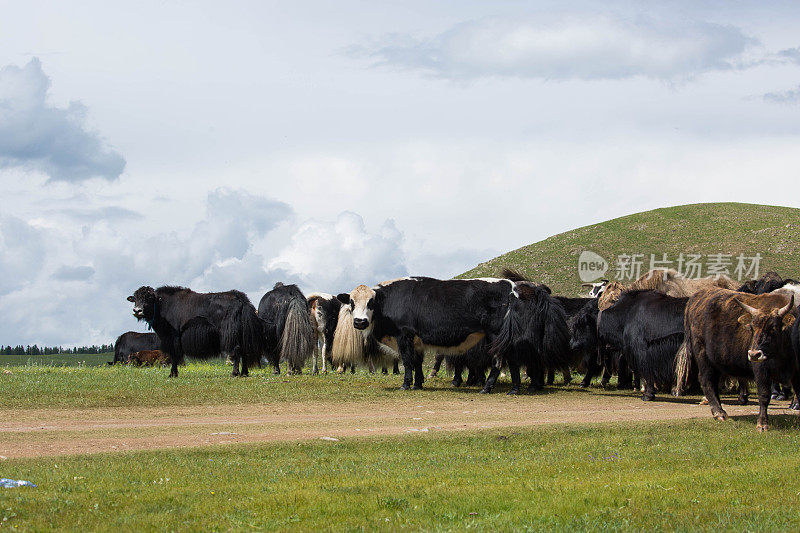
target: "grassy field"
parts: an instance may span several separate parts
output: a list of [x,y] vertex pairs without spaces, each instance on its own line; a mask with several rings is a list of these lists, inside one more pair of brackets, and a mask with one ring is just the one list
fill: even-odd
[[34,366],[87,367],[104,365],[108,362],[113,360],[113,353],[102,353],[100,354],[65,354],[43,355],[0,355],[0,367]]
[[[575,295],[581,291],[577,266],[579,254],[585,250],[593,251],[609,261],[612,270],[605,276],[613,279],[615,259],[619,254],[644,254],[643,273],[648,269],[651,254],[655,254],[660,260],[665,252],[668,260],[676,262],[671,266],[676,269],[679,253],[704,254],[702,262],[706,262],[707,254],[744,254],[747,258],[761,253],[760,272],[775,270],[785,277],[800,278],[800,241],[796,238],[800,225],[800,209],[739,203],[689,204],[688,205],[659,209],[631,215],[569,231],[507,253],[477,266],[459,277],[496,276],[501,268],[508,266],[518,269],[535,280],[550,285],[558,294]],[[730,269],[735,270],[735,259]]]
[[189,450],[128,453],[2,461],[3,476],[32,480],[40,486],[35,489],[7,489],[0,491],[1,528],[20,530],[290,530],[515,530],[698,530],[787,531],[800,529],[798,472],[800,438],[793,417],[774,417],[775,431],[756,436],[750,419],[721,424],[710,420],[648,424],[562,426],[531,430],[495,430],[463,435],[438,435],[319,441],[296,444],[229,446]]
[[[165,367],[140,367],[118,366],[78,367],[44,366],[10,367],[11,374],[0,373],[0,385],[4,393],[0,397],[0,408],[67,408],[159,406],[226,405],[246,403],[263,403],[287,401],[378,401],[390,399],[394,395],[409,394],[398,390],[402,377],[395,375],[368,374],[364,369],[352,374],[313,375],[307,372],[302,375],[273,375],[271,369],[254,369],[249,378],[231,378],[230,373],[231,367],[216,363],[194,362],[180,367],[178,379],[167,378],[169,369]],[[427,389],[420,394],[449,397],[455,394],[477,393],[477,388],[455,390],[450,384],[450,378],[444,371],[440,377],[425,380]],[[504,377],[498,381],[497,393],[505,393],[511,383]]]

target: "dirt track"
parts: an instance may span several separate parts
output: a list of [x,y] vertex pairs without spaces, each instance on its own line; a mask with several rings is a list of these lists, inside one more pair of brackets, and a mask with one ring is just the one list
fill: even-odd
[[[683,419],[697,417],[710,418],[709,407],[697,405],[697,399],[675,399],[646,403],[633,396],[598,395],[587,392],[586,396],[573,394],[509,397],[502,395],[480,396],[471,395],[456,399],[426,398],[420,395],[388,400],[379,404],[363,402],[335,404],[296,403],[162,408],[57,410],[0,410],[0,455],[10,458],[96,453],[113,451],[192,447],[236,442],[240,443],[405,434],[418,434],[422,432],[474,430],[487,428],[532,426],[548,424]],[[756,414],[757,405],[745,406],[725,405],[729,415]],[[776,402],[769,410],[776,414],[786,413],[788,402]]]

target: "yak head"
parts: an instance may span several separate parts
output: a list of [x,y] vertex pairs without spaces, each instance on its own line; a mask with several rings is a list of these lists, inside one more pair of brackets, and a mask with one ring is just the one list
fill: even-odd
[[748,313],[739,317],[738,322],[752,330],[752,340],[748,353],[748,357],[751,362],[762,362],[768,359],[777,350],[781,349],[783,334],[795,320],[795,316],[790,312],[794,306],[794,294],[787,305],[765,310],[750,306],[737,299],[733,300]]
[[135,293],[126,299],[134,304],[133,311],[133,315],[139,320],[152,320],[154,316],[156,304],[158,298],[154,289],[148,286],[142,286],[134,292]]
[[344,293],[340,294],[336,297],[344,304],[349,305],[353,316],[353,327],[362,331],[365,335],[371,331],[372,321],[376,303],[382,298],[382,292],[378,289],[373,289],[361,284],[348,294]]

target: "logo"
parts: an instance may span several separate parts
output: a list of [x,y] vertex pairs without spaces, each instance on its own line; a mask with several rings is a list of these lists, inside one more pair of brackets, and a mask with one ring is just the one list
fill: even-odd
[[589,283],[593,282],[603,277],[608,270],[608,263],[603,257],[591,251],[585,250],[580,255],[578,261],[578,268],[579,276],[582,282]]

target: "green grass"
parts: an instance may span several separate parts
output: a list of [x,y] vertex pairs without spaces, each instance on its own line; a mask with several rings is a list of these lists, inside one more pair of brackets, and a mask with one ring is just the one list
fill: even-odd
[[[586,249],[596,252],[610,262],[611,268],[606,277],[613,278],[615,259],[618,254],[645,253],[642,275],[647,270],[651,253],[660,259],[665,252],[668,259],[676,261],[679,254],[699,253],[705,255],[719,253],[737,255],[741,253],[748,257],[761,253],[760,272],[775,270],[785,277],[800,278],[800,241],[797,237],[800,226],[800,209],[783,207],[735,203],[708,203],[658,209],[619,218],[569,231],[507,253],[477,266],[459,277],[496,276],[501,268],[508,266],[518,269],[535,280],[550,285],[558,294],[575,295],[581,291],[577,266],[579,254]],[[734,259],[731,271],[737,266]]]
[[69,367],[92,366],[106,365],[106,362],[113,361],[114,353],[102,353],[100,354],[65,354],[43,355],[0,355],[0,367],[35,366],[65,366]]
[[[313,375],[307,372],[302,375],[273,375],[271,369],[254,369],[249,378],[234,378],[230,376],[231,367],[215,363],[193,362],[179,368],[179,378],[168,378],[169,369],[165,367],[138,367],[120,366],[76,367],[34,366],[9,368],[10,374],[0,373],[0,408],[68,408],[253,404],[289,401],[327,401],[334,402],[387,400],[396,395],[407,398],[408,392],[398,390],[402,377],[395,375],[368,374],[364,369],[356,373]],[[420,394],[450,398],[458,394],[469,394],[477,392],[476,388],[454,389],[450,384],[450,377],[444,371],[441,377],[426,380],[427,389]],[[506,377],[500,380],[497,390],[500,395],[506,391],[509,383]]]
[[788,531],[800,529],[800,488],[798,479],[800,435],[794,416],[775,416],[769,434],[755,434],[752,419],[722,423],[704,420],[650,424],[563,426],[529,430],[494,430],[473,434],[347,439],[341,441],[219,447],[187,450],[126,453],[3,461],[3,476],[31,480],[40,486],[35,489],[6,489],[0,492],[0,527],[19,530],[306,530],[540,530],[706,530]]

